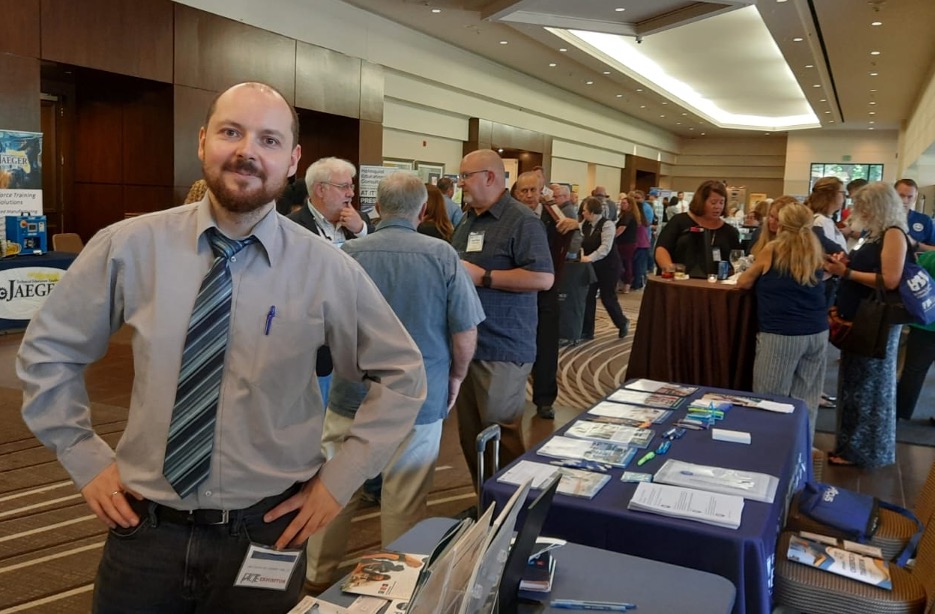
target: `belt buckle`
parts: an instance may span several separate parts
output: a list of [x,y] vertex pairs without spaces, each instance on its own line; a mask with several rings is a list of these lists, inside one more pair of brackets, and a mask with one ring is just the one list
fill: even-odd
[[229,510],[223,509],[225,510],[216,510],[221,512],[220,519],[216,521],[211,522],[207,522],[204,524],[211,525],[223,525],[228,523],[229,519]]

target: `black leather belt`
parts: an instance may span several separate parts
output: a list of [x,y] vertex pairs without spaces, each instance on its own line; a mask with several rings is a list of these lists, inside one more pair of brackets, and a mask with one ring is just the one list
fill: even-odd
[[188,510],[179,510],[157,504],[156,503],[155,510],[156,517],[161,521],[169,522],[179,524],[210,525],[225,525],[233,518],[239,518],[244,510],[237,510],[233,511],[227,510],[206,509]]

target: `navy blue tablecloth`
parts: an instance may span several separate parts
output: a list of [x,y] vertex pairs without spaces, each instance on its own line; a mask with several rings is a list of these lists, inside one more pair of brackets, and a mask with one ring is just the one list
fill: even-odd
[[[733,613],[769,614],[771,610],[771,590],[776,542],[792,494],[800,489],[806,477],[812,473],[807,413],[804,402],[768,395],[756,395],[774,400],[794,403],[795,413],[785,414],[738,407],[733,408],[718,427],[751,433],[752,443],[747,445],[712,440],[710,431],[690,431],[680,440],[676,440],[668,453],[637,468],[635,459],[627,470],[654,473],[669,458],[702,464],[767,473],[780,478],[774,504],[745,501],[740,529],[735,530],[626,509],[637,484],[620,482],[623,469],[611,469],[611,479],[592,500],[557,494],[542,533],[581,544],[714,573],[730,580],[738,590]],[[482,485],[484,506],[493,501],[502,506],[515,490],[514,486],[497,482],[495,476]],[[657,433],[649,448],[654,449],[661,440],[659,436],[678,418],[685,415],[686,402],[666,424],[653,426]],[[552,460],[536,454],[534,448],[518,460],[546,462]],[[715,388],[703,388],[690,399],[709,391],[734,392]]]
[[[41,255],[22,255],[0,259],[0,333],[24,329],[28,325],[32,312],[38,307],[57,282],[58,274],[50,275],[41,269],[54,269],[67,270],[78,254],[62,252],[49,252]],[[23,276],[15,274],[16,270],[27,270],[35,269],[37,274]],[[9,317],[10,313],[30,314],[26,317]],[[22,301],[26,306],[20,309],[16,304],[17,301]]]

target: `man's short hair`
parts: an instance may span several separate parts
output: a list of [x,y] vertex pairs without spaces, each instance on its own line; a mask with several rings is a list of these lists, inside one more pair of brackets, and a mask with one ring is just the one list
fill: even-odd
[[314,184],[319,183],[330,182],[334,175],[345,172],[349,173],[352,178],[356,176],[356,167],[350,162],[346,160],[334,157],[328,157],[317,160],[308,167],[305,176],[305,180],[308,191],[311,195]]
[[901,185],[905,185],[914,189],[918,191],[918,186],[915,180],[908,178],[902,178],[895,182],[894,187],[897,187]]
[[849,196],[852,197],[856,191],[868,184],[868,180],[863,178],[858,178],[849,182],[846,187]]
[[436,186],[441,192],[446,193],[453,187],[454,183],[450,178],[446,177],[442,177],[438,179]]
[[[291,126],[293,139],[292,148],[298,145],[300,129],[298,116],[294,107],[288,102],[283,94],[276,88],[268,84],[260,82],[246,82],[238,85],[250,87],[273,93],[279,96],[289,109],[292,117],[292,122]],[[212,100],[209,106],[203,127],[207,128],[211,118],[215,112],[218,99],[231,88],[217,94]]]
[[397,171],[385,177],[380,182],[377,189],[377,204],[379,205],[381,217],[385,219],[394,218],[410,219],[417,216],[421,208],[428,200],[427,188],[419,177],[409,172]]

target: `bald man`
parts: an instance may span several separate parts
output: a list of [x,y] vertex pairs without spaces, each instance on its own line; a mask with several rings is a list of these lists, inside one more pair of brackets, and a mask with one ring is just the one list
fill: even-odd
[[452,245],[458,253],[475,286],[487,317],[478,327],[477,349],[461,388],[456,404],[462,450],[475,480],[477,468],[475,438],[484,428],[495,423],[501,425],[500,465],[506,465],[525,451],[521,425],[525,402],[525,384],[536,357],[537,293],[551,288],[554,282],[553,267],[545,229],[539,218],[527,207],[511,197],[505,186],[505,173],[502,158],[493,150],[477,150],[466,155],[461,162],[459,180],[468,209],[452,238]]

